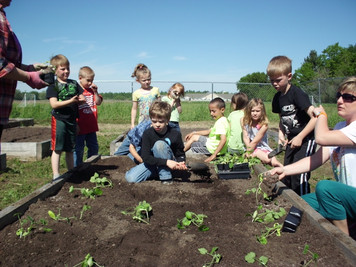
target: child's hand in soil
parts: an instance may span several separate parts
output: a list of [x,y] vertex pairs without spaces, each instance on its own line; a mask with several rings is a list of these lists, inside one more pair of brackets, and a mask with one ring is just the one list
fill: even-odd
[[279,180],[283,179],[285,177],[284,168],[282,167],[277,167],[267,172],[268,173],[269,173],[270,178],[271,176],[275,176],[277,175]]
[[274,174],[275,175],[271,175],[270,171],[266,171],[268,172],[263,173],[263,179],[265,183],[272,184],[276,183],[280,180],[279,179],[278,175]]
[[185,162],[177,162],[173,160],[167,160],[167,163],[166,163],[169,168],[175,170],[187,170],[187,165],[186,167]]

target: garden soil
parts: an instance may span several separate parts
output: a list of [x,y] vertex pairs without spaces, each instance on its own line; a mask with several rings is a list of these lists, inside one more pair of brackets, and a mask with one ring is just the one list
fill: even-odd
[[30,126],[26,127],[17,127],[4,129],[2,134],[1,141],[2,142],[41,142],[47,140],[51,138],[51,128],[49,127],[39,127]]
[[[256,209],[256,200],[254,195],[246,195],[245,191],[257,186],[257,179],[255,175],[248,179],[223,180],[218,178],[213,167],[203,173],[183,172],[176,172],[173,184],[167,185],[155,180],[134,184],[127,183],[124,178],[125,172],[134,166],[132,161],[124,156],[103,158],[82,171],[77,170],[56,195],[32,204],[20,220],[31,217],[37,222],[44,218],[52,232],[45,232],[39,224],[26,238],[19,238],[15,233],[21,226],[19,221],[7,226],[0,231],[0,266],[73,266],[83,261],[88,252],[100,266],[200,266],[211,261],[211,256],[199,254],[198,248],[205,248],[210,251],[214,247],[218,247],[217,252],[223,257],[217,266],[259,266],[248,264],[245,260],[245,255],[250,252],[255,252],[257,257],[264,256],[269,258],[268,266],[300,266],[312,258],[311,254],[303,255],[303,248],[307,244],[312,252],[319,255],[318,266],[351,266],[356,264],[348,262],[330,238],[311,225],[305,215],[295,234],[282,232],[281,236],[270,236],[266,245],[259,244],[256,238],[266,225],[250,221],[251,217],[245,215],[253,213]],[[93,199],[81,197],[80,191],[69,192],[70,185],[76,188],[92,188],[93,184],[88,181],[95,173],[112,180],[113,188],[103,188],[103,194]],[[203,223],[211,229],[205,232],[200,232],[197,227],[191,225],[182,230],[177,228],[177,220],[183,218],[187,210],[208,216]],[[149,224],[138,222],[121,212],[134,207],[144,200],[153,206]],[[267,209],[277,209],[282,206],[288,211],[291,205],[279,195],[271,202],[259,200]],[[55,221],[48,216],[49,210],[64,217],[76,217],[66,221]],[[83,205],[90,205],[91,209],[83,213],[82,219],[79,219]],[[188,158],[188,163],[202,161],[202,158]],[[276,222],[283,224],[284,217]],[[274,226],[272,222],[266,226]]]

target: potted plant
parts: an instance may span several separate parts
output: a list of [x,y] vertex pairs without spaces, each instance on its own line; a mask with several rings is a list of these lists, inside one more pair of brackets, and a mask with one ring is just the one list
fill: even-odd
[[[42,74],[40,74],[40,78],[44,81],[49,84],[49,85],[54,84],[55,80],[55,75],[56,67],[51,65],[48,65],[47,68],[46,68],[42,70]],[[49,63],[50,62],[46,62],[45,64]]]

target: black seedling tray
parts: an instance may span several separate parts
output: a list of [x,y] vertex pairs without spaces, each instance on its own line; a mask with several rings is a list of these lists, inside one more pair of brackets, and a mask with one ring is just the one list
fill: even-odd
[[219,171],[217,172],[219,179],[246,179],[250,178],[250,169],[244,169],[246,170],[232,171],[233,170],[227,171]]

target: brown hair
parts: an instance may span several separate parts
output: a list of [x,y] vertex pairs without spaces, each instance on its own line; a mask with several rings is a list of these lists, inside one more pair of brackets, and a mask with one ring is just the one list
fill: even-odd
[[168,96],[169,95],[171,91],[180,89],[181,93],[181,96],[185,97],[184,96],[185,92],[185,88],[184,87],[181,83],[177,82],[178,83],[174,83],[170,88],[168,92]]
[[261,106],[261,116],[259,124],[262,126],[265,125],[267,126],[268,124],[268,120],[266,112],[264,103],[263,103],[262,99],[258,98],[253,98],[248,102],[247,107],[246,107],[244,112],[243,123],[244,125],[248,125],[250,128],[252,125],[252,123],[251,110],[255,107],[259,105]]
[[352,76],[348,78],[347,78],[340,84],[338,88],[338,92],[342,92],[345,91],[349,92],[356,93],[356,76]]
[[[243,109],[247,106],[248,102],[248,97],[245,93],[241,92],[234,94],[231,99],[231,109],[233,110],[239,110]],[[233,104],[235,104],[235,109],[234,109]]]
[[60,66],[67,66],[69,67],[70,65],[69,60],[64,55],[60,54],[59,54],[55,56],[53,56],[50,60],[50,64],[56,68],[58,68]]
[[88,77],[93,78],[95,75],[94,71],[88,66],[84,66],[80,68],[79,73],[79,77]]
[[274,77],[282,75],[287,75],[292,72],[292,60],[285,56],[275,56],[277,57],[273,57],[270,61],[267,68],[267,75],[270,77]]
[[171,112],[171,105],[166,102],[157,100],[151,104],[149,111],[149,115],[151,119],[153,118],[164,119],[168,122],[170,120]]
[[135,68],[131,76],[132,78],[136,77],[136,79],[141,79],[139,78],[143,76],[141,75],[148,74],[150,76],[151,76],[151,72],[145,64],[139,63]]

